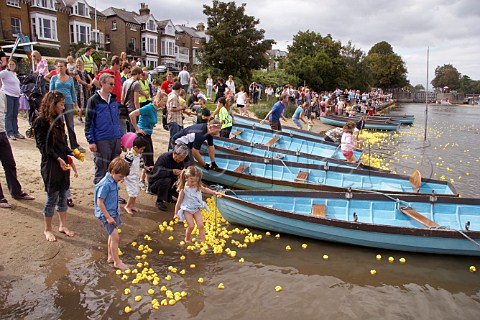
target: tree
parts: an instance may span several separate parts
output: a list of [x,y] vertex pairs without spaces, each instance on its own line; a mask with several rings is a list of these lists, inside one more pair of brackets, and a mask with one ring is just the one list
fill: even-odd
[[458,71],[452,64],[447,64],[443,66],[437,66],[435,70],[435,76],[431,83],[435,88],[442,88],[446,86],[452,90],[456,90],[460,88],[460,79],[461,75]]
[[252,70],[263,68],[268,65],[268,60],[265,53],[275,42],[272,40],[264,40],[265,30],[255,28],[259,24],[259,20],[245,14],[246,3],[237,7],[234,1],[226,3],[214,0],[211,6],[207,5],[203,6],[203,13],[208,16],[207,21],[208,28],[206,33],[210,38],[208,42],[204,40],[199,56],[207,68],[217,69],[222,71],[224,75],[231,74],[241,79],[246,83],[251,77]]
[[347,45],[343,46],[341,50],[341,54],[344,60],[345,66],[345,77],[346,83],[345,88],[359,89],[363,92],[369,90],[369,76],[368,69],[365,62],[365,53],[361,50],[356,48],[352,44],[350,40]]
[[405,66],[405,63],[400,56],[394,53],[393,49],[389,43],[385,41],[383,41],[374,45],[369,51],[365,60],[370,72],[372,81],[371,84],[376,87],[387,89],[403,87],[409,84],[407,77],[407,70]]
[[421,84],[417,84],[416,86],[415,84],[414,90],[419,91],[424,91],[425,89],[425,87]]

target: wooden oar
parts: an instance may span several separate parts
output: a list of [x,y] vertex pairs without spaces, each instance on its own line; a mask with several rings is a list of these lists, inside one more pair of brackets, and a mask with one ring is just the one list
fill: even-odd
[[410,207],[400,207],[399,210],[404,214],[410,217],[420,223],[426,227],[430,228],[432,227],[436,227],[440,226],[440,225],[421,214]]
[[413,193],[418,193],[420,189],[421,183],[421,174],[418,170],[414,170],[409,179],[410,183],[411,184]]

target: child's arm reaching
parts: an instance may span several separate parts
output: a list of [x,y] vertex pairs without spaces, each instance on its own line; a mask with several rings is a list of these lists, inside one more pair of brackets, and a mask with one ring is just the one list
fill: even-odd
[[202,185],[202,187],[201,191],[204,193],[212,195],[217,195],[215,196],[221,195],[221,193],[217,191],[211,190],[211,189],[206,187]]
[[102,213],[105,217],[108,223],[111,224],[115,224],[115,222],[113,218],[111,217],[106,208],[104,203],[104,199],[99,197],[97,199],[97,204]]
[[178,212],[180,208],[181,204],[183,200],[184,194],[184,190],[181,190],[177,199],[176,205],[175,206],[174,215],[173,219],[178,218]]
[[74,163],[73,161],[71,164],[71,167],[74,172],[74,177],[77,178],[78,178],[78,172],[75,164]]

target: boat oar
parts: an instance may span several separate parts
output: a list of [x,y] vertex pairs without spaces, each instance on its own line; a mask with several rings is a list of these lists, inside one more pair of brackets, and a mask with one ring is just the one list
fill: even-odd
[[421,173],[418,171],[420,170],[414,170],[409,179],[410,183],[411,184],[413,193],[418,193],[420,189],[421,183]]

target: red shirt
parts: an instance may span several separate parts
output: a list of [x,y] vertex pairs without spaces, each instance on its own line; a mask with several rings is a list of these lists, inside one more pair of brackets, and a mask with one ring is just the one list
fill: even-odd
[[112,93],[116,95],[116,98],[117,102],[121,103],[122,84],[121,80],[121,76],[119,71],[113,72],[110,68],[100,71],[95,77],[98,81],[101,74],[106,73],[110,74],[114,76],[114,82],[115,84],[113,88]]
[[166,81],[162,82],[161,87],[160,85],[161,90],[165,91],[167,95],[172,92],[172,87],[174,83],[175,82],[164,80]]
[[57,71],[54,69],[50,71],[48,75],[49,75],[50,78],[54,76],[55,75],[57,75]]

